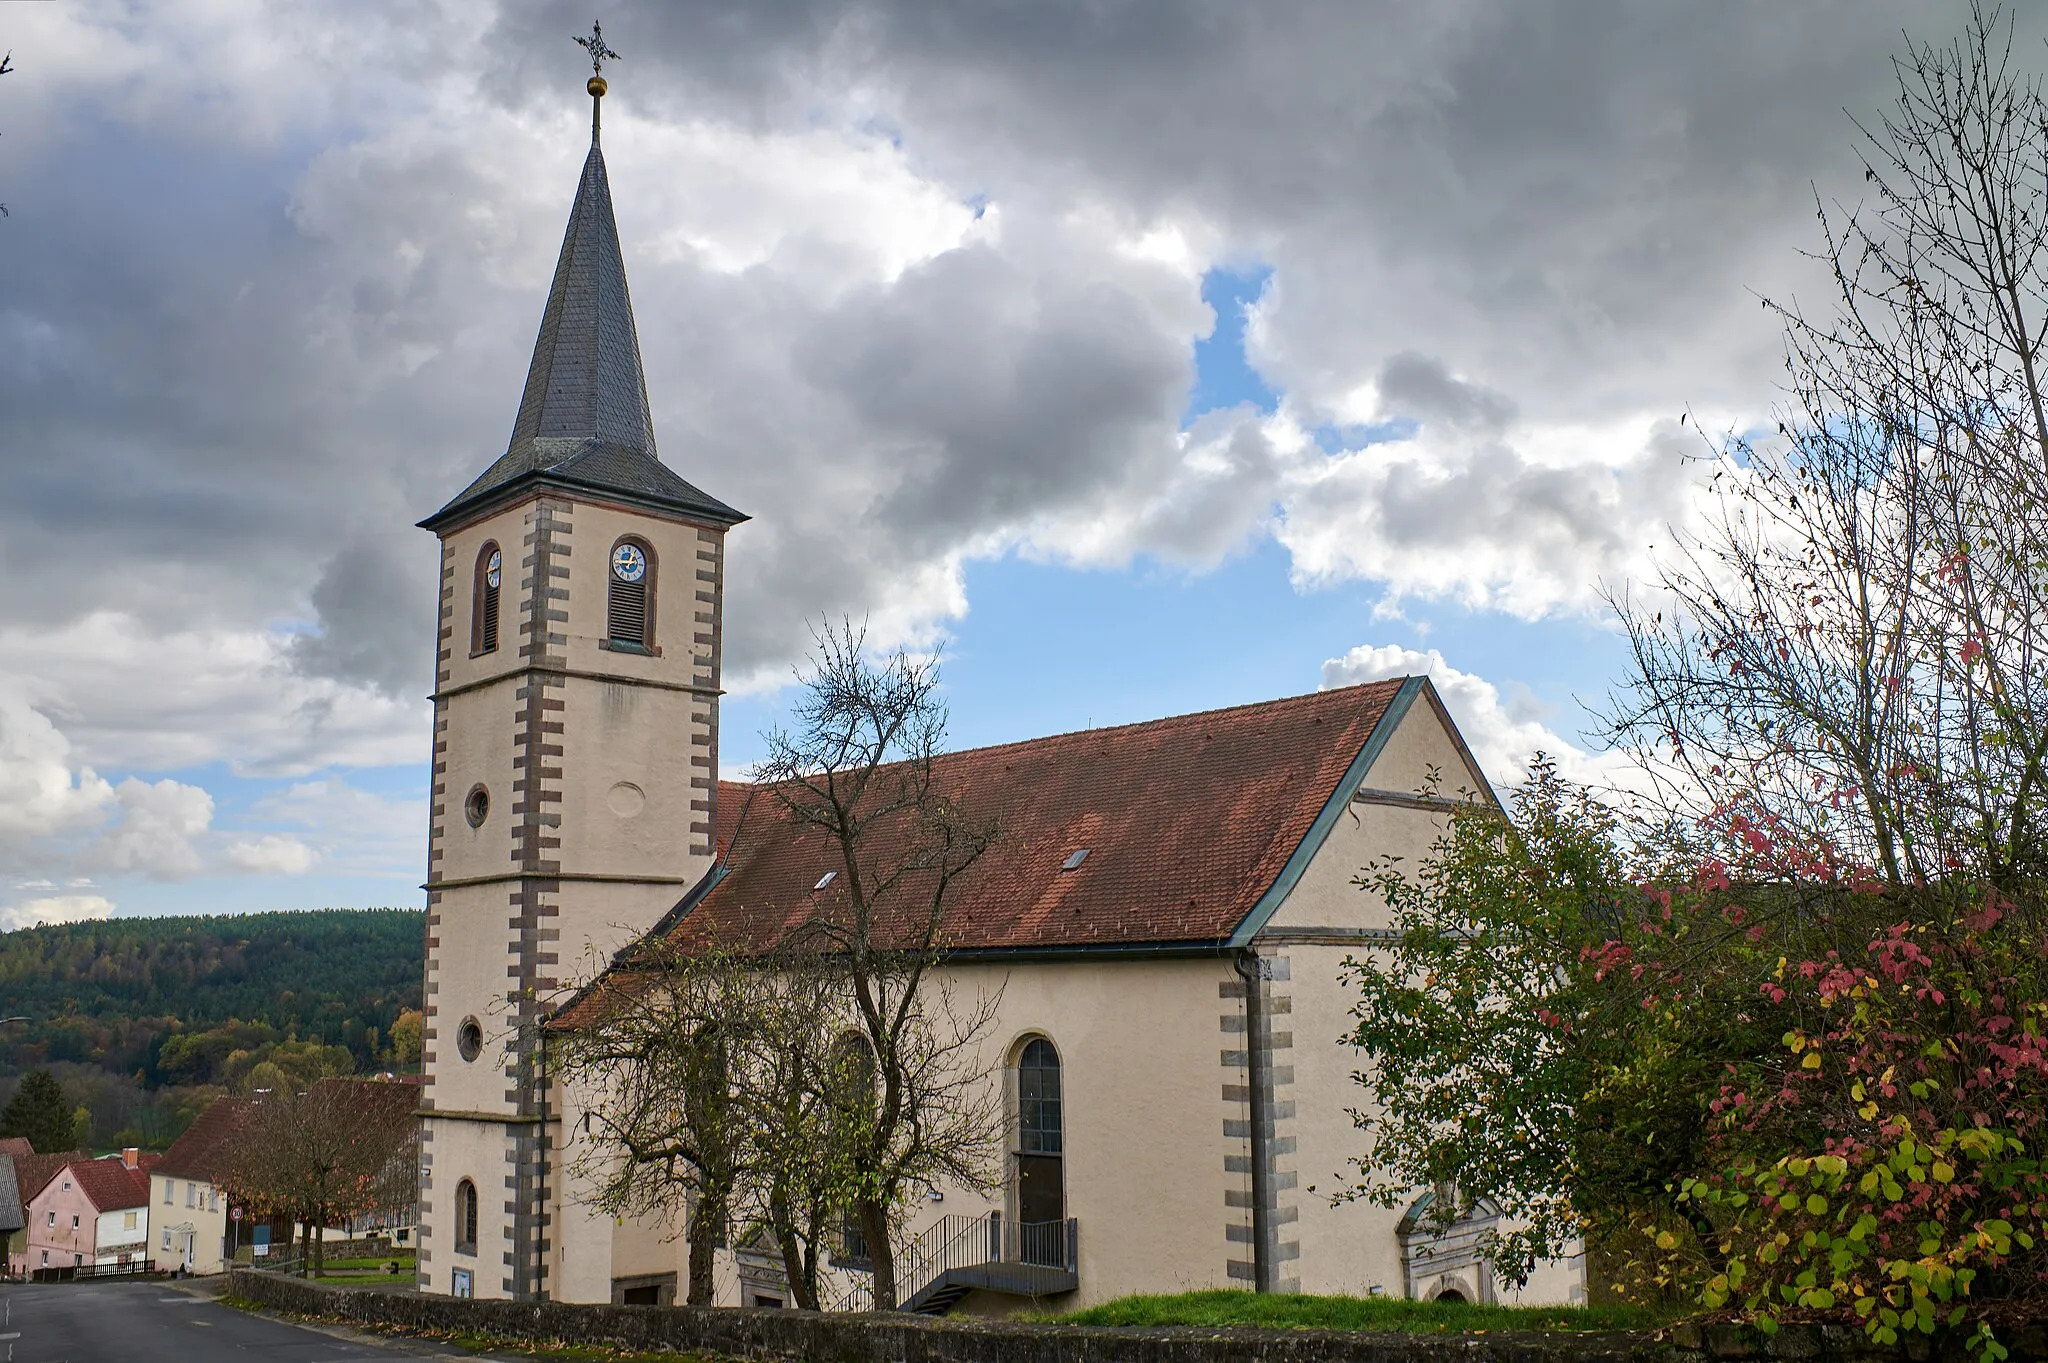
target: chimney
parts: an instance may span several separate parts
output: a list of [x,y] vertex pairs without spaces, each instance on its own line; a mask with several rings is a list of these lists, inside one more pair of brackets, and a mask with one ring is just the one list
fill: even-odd
[[122,1161],[125,1167],[132,1170],[138,1168],[140,1150],[136,1147],[125,1147],[121,1152]]

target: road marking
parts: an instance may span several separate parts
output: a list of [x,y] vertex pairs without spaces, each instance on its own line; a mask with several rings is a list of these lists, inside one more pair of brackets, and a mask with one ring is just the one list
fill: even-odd
[[4,1333],[0,1333],[0,1340],[13,1340],[21,1337],[21,1332],[8,1332]]
[[177,1295],[157,1298],[156,1301],[160,1303],[193,1304],[206,1304],[206,1299],[184,1295]]

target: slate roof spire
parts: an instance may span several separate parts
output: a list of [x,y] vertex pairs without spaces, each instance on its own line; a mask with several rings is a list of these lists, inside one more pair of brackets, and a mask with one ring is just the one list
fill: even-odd
[[[596,493],[636,505],[731,525],[748,518],[677,476],[658,458],[643,368],[599,134],[599,111],[608,83],[595,73],[587,83],[593,101],[592,140],[576,193],[507,452],[422,526],[431,531],[537,484]],[[594,72],[606,58],[616,58],[594,24],[592,39],[575,39],[591,53]]]

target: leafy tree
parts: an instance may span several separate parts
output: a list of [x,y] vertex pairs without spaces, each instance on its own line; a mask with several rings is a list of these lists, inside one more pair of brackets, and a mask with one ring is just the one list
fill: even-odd
[[330,1224],[381,1210],[397,1211],[418,1202],[417,1090],[407,1083],[329,1078],[301,1092],[286,1088],[250,1099],[249,1114],[224,1152],[223,1191],[235,1202],[254,1208],[261,1215],[288,1215],[301,1224],[303,1271],[319,1276],[324,1252],[321,1230]]
[[141,1078],[147,1086],[228,1084],[222,1067],[231,1054],[289,1040],[347,1048],[353,1060],[343,1072],[376,1068],[381,1060],[369,1034],[386,1032],[402,1011],[420,1007],[421,915],[401,910],[333,910],[215,917],[186,916],[47,925],[0,934],[0,983],[13,1011],[31,1016],[0,1035],[0,1074],[68,1062]]
[[[1720,514],[1708,533],[1681,541],[1647,596],[1617,601],[1635,653],[1613,726],[1663,782],[1657,798],[1610,808],[1541,772],[1503,818],[1459,810],[1429,868],[1376,870],[1402,938],[1357,965],[1370,1149],[1359,1195],[1391,1198],[1429,1178],[1528,1221],[1492,1248],[1511,1273],[1576,1229],[1608,1254],[1620,1288],[1738,1310],[1769,1331],[1786,1309],[1839,1313],[1885,1344],[1910,1333],[1963,1332],[1982,1358],[2004,1356],[1995,1327],[2048,1305],[2048,1048],[2048,817],[2048,353],[2048,97],[2013,61],[2009,22],[1978,8],[1964,37],[1944,48],[1913,44],[1899,62],[1898,106],[1864,136],[1871,210],[1822,210],[1823,250],[1837,293],[1825,316],[1773,305],[1786,331],[1791,400],[1774,442],[1729,442],[1714,476]],[[1396,1035],[1405,1003],[1421,1034]]]
[[36,1151],[47,1153],[63,1152],[77,1148],[78,1140],[74,1115],[57,1080],[46,1070],[38,1069],[24,1076],[13,1098],[0,1116],[0,1136],[27,1138]]
[[401,1068],[417,1066],[422,1060],[424,1020],[421,1010],[407,1009],[392,1023],[390,1031],[393,1061]]

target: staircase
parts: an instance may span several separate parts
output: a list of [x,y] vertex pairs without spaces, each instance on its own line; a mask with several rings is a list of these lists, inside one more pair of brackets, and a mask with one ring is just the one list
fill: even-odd
[[1074,1291],[1078,1286],[1078,1223],[1076,1219],[1038,1223],[1007,1222],[998,1212],[984,1216],[952,1215],[941,1218],[914,1242],[899,1260],[898,1297],[901,1311],[941,1316],[971,1291],[982,1290],[1036,1298]]

